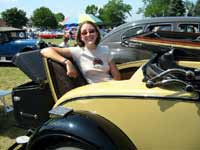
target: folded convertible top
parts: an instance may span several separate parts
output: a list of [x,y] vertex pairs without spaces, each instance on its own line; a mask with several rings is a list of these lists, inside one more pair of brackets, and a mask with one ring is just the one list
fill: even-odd
[[34,81],[38,82],[42,82],[42,81],[46,80],[46,76],[43,63],[42,57],[40,53],[40,50],[35,50],[33,51],[18,53],[13,58],[13,64],[15,64],[21,70],[30,78]]

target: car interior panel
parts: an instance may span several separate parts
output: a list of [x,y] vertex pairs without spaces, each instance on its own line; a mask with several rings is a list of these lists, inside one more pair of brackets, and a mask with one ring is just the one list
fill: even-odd
[[[66,67],[62,64],[55,61],[51,59],[43,58],[44,62],[44,66],[48,82],[49,82],[50,88],[55,101],[56,101],[63,95],[67,92],[77,87],[82,86],[88,84],[86,80],[83,76],[82,74],[75,63],[71,60],[75,66],[75,67],[79,74],[77,78],[71,78],[66,75]],[[134,66],[130,64],[128,68],[124,68],[124,70],[122,66],[119,67],[119,70],[121,74],[122,80],[127,80],[131,78],[131,77],[139,67],[141,64],[137,63],[140,65],[138,66],[136,65]]]
[[52,93],[55,101],[56,101],[65,93],[77,87],[88,84],[87,82],[77,67],[73,61],[73,63],[75,67],[79,74],[77,78],[71,78],[66,75],[66,68],[63,64],[56,62],[51,59],[43,58],[45,67],[45,69],[47,77],[50,87]]

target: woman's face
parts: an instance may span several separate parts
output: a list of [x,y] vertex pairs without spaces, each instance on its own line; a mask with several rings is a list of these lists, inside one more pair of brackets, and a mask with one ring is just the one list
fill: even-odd
[[81,33],[81,39],[85,44],[85,46],[93,45],[97,45],[95,43],[97,39],[97,34],[98,36],[97,32],[94,27],[90,24],[83,24],[80,31]]

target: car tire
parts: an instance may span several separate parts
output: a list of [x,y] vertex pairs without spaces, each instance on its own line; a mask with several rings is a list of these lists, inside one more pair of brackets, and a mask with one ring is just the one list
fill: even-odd
[[66,142],[64,143],[60,143],[52,145],[47,146],[45,149],[46,150],[98,150],[96,149],[91,146],[84,144],[83,144],[79,142],[75,142],[71,143]]
[[82,149],[75,147],[67,147],[63,146],[65,147],[62,146],[60,147],[52,149],[55,150],[85,150],[81,148]]

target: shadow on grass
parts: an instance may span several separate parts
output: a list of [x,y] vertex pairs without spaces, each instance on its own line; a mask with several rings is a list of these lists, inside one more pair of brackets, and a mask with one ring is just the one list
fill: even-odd
[[2,63],[1,61],[0,66],[1,67],[17,67],[12,63]]
[[17,137],[17,136],[24,135],[26,132],[26,130],[18,127],[16,124],[16,122],[14,118],[14,114],[13,112],[5,113],[3,109],[3,106],[0,105],[0,123],[1,121],[0,126],[0,135],[6,138],[7,137],[13,139]]
[[[7,150],[15,143],[15,139],[19,136],[25,135],[27,133],[26,130],[23,129],[16,126],[16,123],[14,117],[13,112],[8,113],[4,113],[3,108],[4,107],[0,105],[0,149],[3,150]],[[21,146],[17,146],[17,147],[12,150],[21,150]]]

